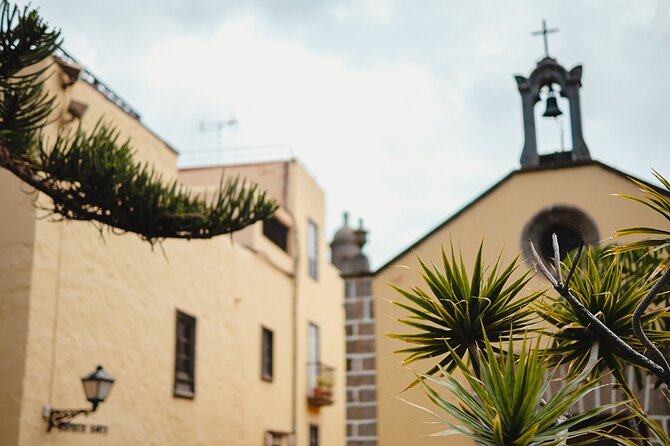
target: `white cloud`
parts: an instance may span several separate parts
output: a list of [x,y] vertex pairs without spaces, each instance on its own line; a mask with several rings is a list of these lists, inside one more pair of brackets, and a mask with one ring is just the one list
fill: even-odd
[[[410,202],[433,220],[443,215],[444,209],[431,209],[434,179],[442,177],[441,188],[459,189],[459,183],[490,174],[474,155],[451,150],[443,143],[447,126],[458,127],[459,118],[443,98],[450,97],[456,103],[461,82],[452,89],[445,88],[422,66],[405,63],[387,63],[365,68],[350,65],[342,58],[315,53],[291,41],[282,41],[266,36],[254,18],[221,27],[209,37],[172,38],[153,48],[139,68],[139,76],[158,91],[169,91],[172,96],[206,105],[205,109],[233,112],[240,123],[237,131],[226,134],[226,145],[291,144],[297,155],[327,191],[331,209],[352,208],[362,216],[383,215],[386,221],[374,233],[377,241],[393,236],[393,223],[406,217],[406,210],[397,203]],[[426,222],[418,218],[414,225],[407,227],[408,234],[415,235]],[[190,137],[175,127],[171,140],[187,141]],[[454,192],[441,203],[454,206],[461,196]],[[391,254],[394,245],[377,243],[385,257]],[[174,121],[174,113],[167,111],[153,119]],[[330,218],[331,229],[339,223],[339,215],[333,212]],[[188,156],[188,146],[176,144]],[[187,55],[176,60],[174,54]]]
[[[329,234],[339,223],[339,213],[345,209],[365,218],[371,231],[369,251],[376,266],[384,262],[516,166],[522,142],[519,100],[512,73],[528,74],[541,54],[542,40],[530,36],[544,18],[561,32],[550,37],[549,50],[567,67],[584,63],[582,106],[585,138],[593,157],[648,179],[650,165],[661,169],[666,162],[670,128],[666,121],[670,90],[666,88],[670,70],[666,55],[670,38],[670,4],[657,0],[599,2],[578,0],[551,3],[526,0],[510,4],[501,2],[485,4],[424,0],[420,5],[402,0],[347,0],[327,2],[297,0],[224,2],[213,0],[174,2],[120,0],[102,13],[97,2],[34,0],[53,23],[63,27],[67,47],[142,114],[143,121],[184,152],[216,147],[216,134],[198,134],[197,120],[239,119],[239,126],[223,130],[224,145],[282,144],[291,148],[323,187],[328,200]],[[540,147],[556,146],[556,127],[548,126],[540,134]]]

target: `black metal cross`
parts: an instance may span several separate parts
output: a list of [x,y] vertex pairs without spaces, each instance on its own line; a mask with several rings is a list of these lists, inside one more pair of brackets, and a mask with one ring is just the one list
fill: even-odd
[[542,23],[543,29],[540,31],[536,31],[531,33],[531,35],[535,36],[539,35],[543,35],[545,53],[546,57],[549,57],[548,50],[547,34],[552,33],[558,32],[559,30],[557,28],[547,29],[546,24],[546,22],[543,18]]

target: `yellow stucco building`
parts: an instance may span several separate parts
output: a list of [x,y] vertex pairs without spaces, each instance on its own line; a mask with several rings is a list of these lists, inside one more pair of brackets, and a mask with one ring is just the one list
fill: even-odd
[[[412,370],[424,372],[436,364],[416,363],[407,368],[400,365],[404,356],[392,353],[409,345],[386,335],[393,333],[409,333],[411,329],[397,320],[410,314],[390,303],[390,299],[408,303],[391,288],[389,283],[405,289],[422,284],[418,259],[441,261],[441,246],[449,247],[450,243],[462,251],[465,265],[472,266],[480,243],[484,239],[484,264],[493,264],[500,253],[508,261],[521,254],[519,275],[532,267],[528,250],[528,239],[533,240],[545,258],[551,256],[551,232],[559,233],[564,252],[575,247],[581,238],[593,245],[611,237],[616,229],[635,226],[667,227],[662,217],[641,205],[612,195],[616,193],[640,195],[637,187],[620,171],[592,159],[582,134],[579,92],[582,72],[581,65],[567,71],[554,59],[547,57],[540,61],[529,77],[516,76],[522,101],[525,137],[520,166],[376,271],[367,275],[347,275],[347,345],[349,404],[347,446],[474,445],[473,441],[463,436],[429,437],[434,433],[448,429],[428,414],[411,406],[398,398],[436,409],[418,387],[403,391],[415,379]],[[572,150],[538,154],[535,132],[536,103],[555,94],[568,99],[572,142]],[[670,420],[667,405],[660,405],[654,416],[667,431]],[[549,285],[540,276],[529,282],[528,291],[546,289]],[[557,104],[553,102],[544,116],[555,117]],[[648,408],[656,403],[646,396],[644,402]],[[372,284],[371,291],[366,281]]]
[[[294,160],[232,166],[177,170],[177,152],[142,124],[139,115],[89,72],[63,53],[47,86],[59,104],[45,137],[53,138],[57,131],[80,123],[89,128],[101,118],[114,124],[122,138],[131,138],[138,159],[152,164],[167,178],[178,178],[197,192],[204,192],[218,185],[222,174],[243,176],[256,182],[281,204],[276,217],[232,235],[208,240],[167,240],[154,249],[133,234],[117,235],[82,222],[55,222],[39,218],[41,213],[30,201],[46,199],[26,193],[29,188],[5,170],[0,170],[0,353],[0,444],[6,445],[289,445],[340,445],[345,443],[345,407],[344,284],[337,269],[328,262],[325,239],[324,194],[302,165]],[[79,379],[99,364],[116,379],[108,399],[92,414],[73,419],[71,425],[46,431],[49,409],[87,408]]]

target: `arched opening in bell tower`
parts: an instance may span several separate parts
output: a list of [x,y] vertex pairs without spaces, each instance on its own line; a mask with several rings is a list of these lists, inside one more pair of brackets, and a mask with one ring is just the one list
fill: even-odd
[[[561,95],[561,88],[559,84],[554,83],[543,86],[539,91],[540,101],[535,104],[534,109],[534,115],[536,124],[537,142],[538,153],[540,156],[560,152],[570,151],[572,148],[570,108],[569,100]],[[555,101],[549,99],[553,97]]]

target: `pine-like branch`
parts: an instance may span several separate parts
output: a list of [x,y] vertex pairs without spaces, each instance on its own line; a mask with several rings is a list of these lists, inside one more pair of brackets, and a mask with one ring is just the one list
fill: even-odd
[[167,238],[208,238],[236,231],[272,215],[278,205],[255,186],[237,178],[222,181],[212,200],[195,196],[174,181],[167,182],[151,167],[134,161],[130,142],[120,143],[118,132],[101,122],[88,132],[81,128],[70,134],[61,133],[53,145],[46,146],[40,132],[54,108],[54,98],[45,91],[44,84],[49,66],[43,63],[61,44],[60,33],[50,29],[34,10],[20,9],[3,0],[0,4],[0,164],[37,190],[51,198],[53,206],[46,208],[51,213],[66,219],[98,222],[123,231],[133,232],[152,243]]

